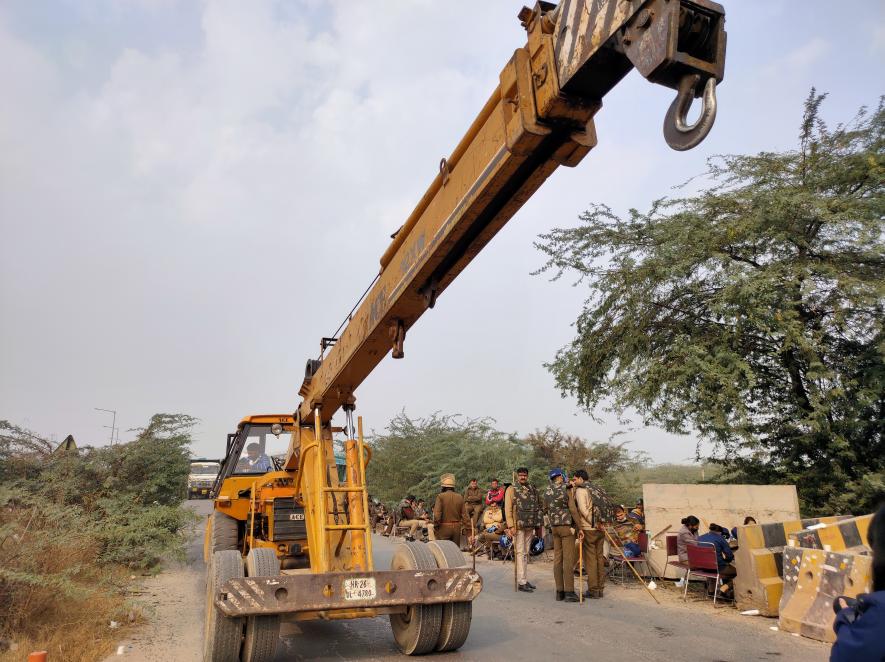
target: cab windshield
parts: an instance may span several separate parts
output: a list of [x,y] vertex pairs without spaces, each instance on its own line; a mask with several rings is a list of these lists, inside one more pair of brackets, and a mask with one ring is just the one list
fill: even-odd
[[190,473],[203,476],[214,476],[218,474],[219,470],[219,465],[214,463],[210,464],[192,464],[191,466]]
[[290,439],[290,431],[286,430],[282,432],[277,436],[272,433],[270,424],[262,425],[247,424],[240,434],[245,436],[245,443],[233,473],[240,474],[259,474],[274,470],[282,464]]

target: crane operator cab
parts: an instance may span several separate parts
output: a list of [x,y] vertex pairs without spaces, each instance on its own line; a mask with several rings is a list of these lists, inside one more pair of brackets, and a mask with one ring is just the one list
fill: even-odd
[[242,443],[236,445],[241,448],[233,473],[235,474],[261,474],[276,470],[280,467],[288,446],[289,436],[283,434],[284,430],[283,425],[278,422],[273,424],[247,423],[237,436]]
[[211,493],[216,505],[207,527],[205,549],[208,558],[214,551],[260,547],[272,549],[285,565],[307,565],[303,504],[296,498],[291,473],[282,471],[282,465],[289,445],[293,423],[291,415],[269,415],[253,415],[242,418],[235,431],[227,436],[226,453]]

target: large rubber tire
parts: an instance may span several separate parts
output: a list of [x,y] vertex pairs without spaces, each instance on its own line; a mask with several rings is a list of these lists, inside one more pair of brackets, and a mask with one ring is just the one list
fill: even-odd
[[216,510],[211,514],[210,546],[209,553],[210,559],[216,551],[238,550],[238,520]]
[[[418,604],[409,606],[406,614],[391,614],[389,618],[394,638],[401,652],[407,655],[420,655],[433,651],[439,638],[442,615],[442,605],[438,604],[429,605]],[[414,570],[435,569],[437,566],[433,556],[423,543],[408,542],[398,545],[391,563],[391,570]]]
[[[435,647],[436,651],[442,652],[456,650],[461,647],[466,640],[469,633],[472,617],[472,601],[446,603],[442,605],[442,614],[440,634]],[[451,568],[468,567],[466,559],[458,547],[451,540],[430,541],[427,546],[433,555],[439,568]]]
[[[279,641],[280,616],[251,616],[247,617],[242,657],[243,662],[268,662],[273,659],[275,651]],[[273,550],[262,548],[253,548],[248,554],[245,561],[246,577],[279,576],[280,569],[279,562]]]
[[204,626],[204,635],[203,656],[204,662],[239,662],[244,622],[244,618],[230,618],[221,613],[214,605],[214,598],[220,586],[230,579],[244,577],[242,557],[236,550],[216,551],[210,561],[207,576],[206,612]]

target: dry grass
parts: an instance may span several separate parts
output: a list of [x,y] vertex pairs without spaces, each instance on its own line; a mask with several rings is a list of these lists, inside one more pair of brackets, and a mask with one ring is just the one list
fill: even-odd
[[[101,660],[114,651],[119,641],[125,638],[127,629],[144,621],[140,609],[126,609],[123,596],[113,595],[101,595],[86,601],[60,601],[58,608],[52,610],[53,616],[40,617],[27,628],[27,635],[12,640],[18,650],[0,653],[0,662],[20,662],[32,651],[47,650],[49,662],[93,662]],[[111,620],[121,623],[120,629],[110,629]],[[133,623],[128,622],[130,617],[134,618]],[[58,613],[63,609],[65,613]]]
[[48,650],[50,660],[72,662],[100,660],[113,649],[115,642],[121,638],[121,629],[110,629],[111,620],[127,625],[140,619],[140,613],[129,605],[126,596],[129,574],[124,568],[97,564],[98,543],[75,509],[53,507],[42,504],[8,503],[0,512],[0,600],[5,608],[0,611],[0,639],[17,644],[16,649],[0,653],[0,662],[20,661],[32,650]]

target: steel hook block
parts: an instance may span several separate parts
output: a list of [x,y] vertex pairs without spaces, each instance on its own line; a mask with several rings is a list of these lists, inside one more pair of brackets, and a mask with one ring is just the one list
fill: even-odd
[[714,123],[717,109],[716,94],[716,81],[713,77],[708,78],[703,90],[702,101],[702,109],[697,121],[692,124],[687,124],[687,115],[695,95],[695,90],[702,77],[698,74],[687,74],[680,80],[677,95],[666,113],[663,126],[664,136],[667,143],[672,149],[679,151],[685,151],[693,148],[702,142],[710,131]]

